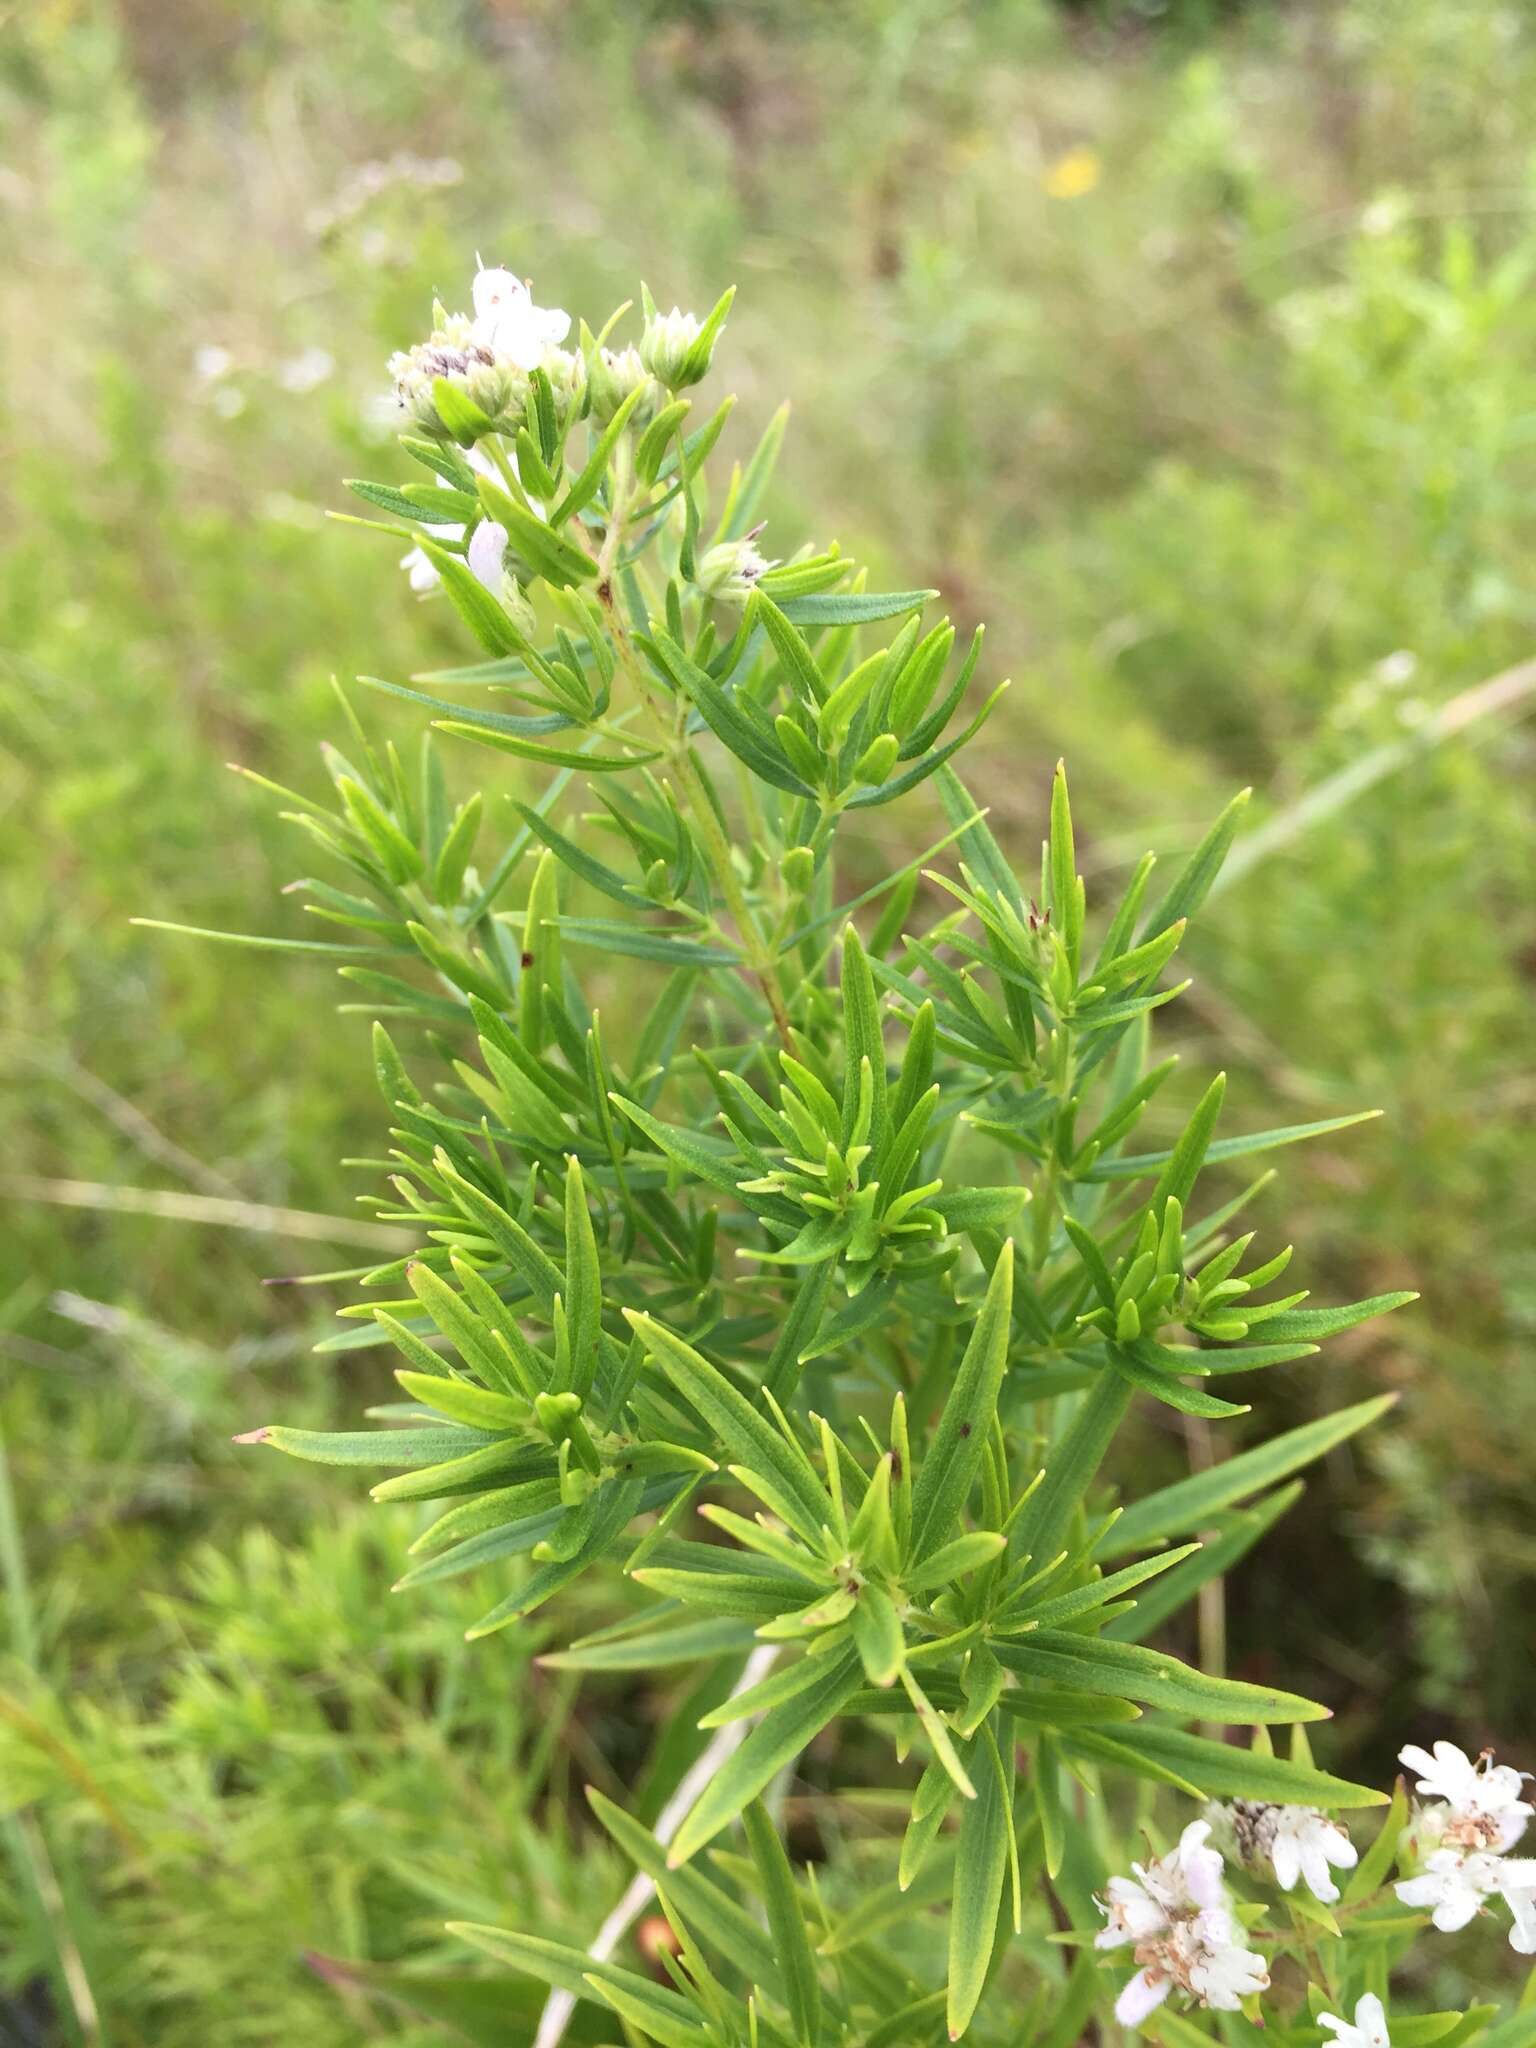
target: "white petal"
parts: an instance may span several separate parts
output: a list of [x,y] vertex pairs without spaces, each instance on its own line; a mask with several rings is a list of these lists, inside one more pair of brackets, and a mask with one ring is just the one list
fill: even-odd
[[1511,1887],[1502,1893],[1513,1915],[1513,1924],[1509,1938],[1512,1949],[1521,1954],[1536,1954],[1536,1893]]
[[411,590],[419,593],[431,590],[440,580],[438,570],[421,548],[417,546],[400,558],[400,567],[407,571]]
[[1293,1889],[1303,1868],[1301,1845],[1294,1834],[1288,1831],[1276,1832],[1271,1849],[1271,1857],[1277,1882],[1282,1890],[1289,1892]]
[[1390,2048],[1390,2043],[1385,2012],[1381,1999],[1375,1993],[1366,1993],[1358,2000],[1355,2011],[1355,2025],[1362,2038],[1366,2048]]
[[1497,1850],[1501,1853],[1506,1851],[1519,1841],[1532,1814],[1533,1808],[1524,1801],[1516,1801],[1503,1809],[1495,1816],[1498,1826]]
[[530,295],[526,284],[504,268],[482,269],[477,272],[473,282],[472,294],[476,315],[480,318],[492,318],[518,302],[527,303]]
[[1469,1887],[1457,1887],[1448,1891],[1432,1914],[1433,1925],[1441,1932],[1457,1932],[1468,1924],[1478,1911],[1481,1904],[1481,1895]]
[[508,539],[507,530],[497,522],[485,520],[478,525],[468,544],[467,558],[470,569],[483,586],[498,598],[502,587],[502,566]]
[[1338,1900],[1340,1893],[1330,1874],[1329,1865],[1321,1844],[1314,1839],[1303,1843],[1301,1850],[1302,1871],[1315,1898],[1324,1903],[1332,1903]]
[[1114,2010],[1116,2019],[1123,2027],[1134,2030],[1165,2000],[1171,1987],[1171,1980],[1164,1976],[1156,1976],[1149,1970],[1143,1969],[1128,1982],[1118,1997]]
[[1216,1907],[1223,1901],[1223,1861],[1218,1851],[1204,1845],[1211,1831],[1209,1823],[1203,1820],[1190,1823],[1182,1833],[1177,1852],[1178,1861],[1190,1898],[1200,1907]]
[[1342,1828],[1329,1827],[1322,1842],[1323,1853],[1329,1863],[1341,1868],[1348,1869],[1355,1867],[1358,1862],[1359,1851]]
[[1356,2027],[1336,2015],[1329,2013],[1320,2013],[1317,2018],[1318,2026],[1334,2033],[1336,2048],[1367,2048],[1364,2039]]

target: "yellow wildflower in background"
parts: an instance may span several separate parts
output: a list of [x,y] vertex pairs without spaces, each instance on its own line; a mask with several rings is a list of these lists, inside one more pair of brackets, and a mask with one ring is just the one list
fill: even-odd
[[1064,154],[1048,169],[1044,181],[1045,192],[1053,198],[1070,199],[1083,196],[1095,189],[1100,181],[1102,170],[1101,160],[1096,151],[1086,147],[1077,147]]

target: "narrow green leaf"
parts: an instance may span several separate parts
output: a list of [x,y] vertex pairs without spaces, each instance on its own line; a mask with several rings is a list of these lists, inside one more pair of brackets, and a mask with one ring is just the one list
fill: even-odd
[[1167,1537],[1198,1533],[1218,1510],[1270,1486],[1318,1458],[1387,1412],[1398,1397],[1389,1393],[1303,1425],[1152,1494],[1125,1509],[1100,1547],[1100,1554],[1108,1556],[1145,1548]]
[[1021,1677],[1134,1700],[1177,1715],[1241,1725],[1326,1719],[1328,1710],[1294,1694],[1232,1680],[1211,1677],[1146,1646],[1043,1629],[1018,1642],[996,1639],[991,1645],[1000,1662]]
[[793,1761],[838,1713],[862,1681],[862,1670],[856,1653],[851,1649],[819,1660],[827,1667],[814,1684],[791,1700],[769,1711],[704,1789],[681,1826],[669,1852],[669,1868],[681,1866],[743,1810],[785,1765]]
[[942,1416],[925,1455],[913,1493],[910,1554],[919,1565],[946,1541],[971,1492],[996,1412],[1009,1345],[1013,1273],[1013,1245],[1005,1241]]
[[1106,1735],[1099,1731],[1078,1730],[1071,1737],[1073,1746],[1134,1771],[1138,1759],[1167,1768],[1204,1797],[1314,1806],[1329,1810],[1372,1807],[1388,1803],[1386,1794],[1295,1762],[1172,1728],[1143,1723]]
[[716,1432],[733,1461],[760,1471],[776,1483],[802,1537],[818,1546],[822,1522],[831,1519],[830,1504],[809,1463],[699,1352],[647,1315],[626,1308],[625,1315],[655,1363]]
[[[807,1934],[806,1919],[784,1847],[760,1800],[752,1800],[743,1811],[746,1839],[759,1877],[761,1901],[766,1911],[772,1942],[771,1958],[783,1980],[784,2000],[798,2039],[814,2047],[820,2033],[822,2001],[816,1962]],[[734,1959],[746,1960],[741,1950],[726,1948]]]
[[990,1729],[984,1729],[968,1752],[978,1795],[964,1808],[957,1842],[950,1930],[947,2018],[950,2041],[965,2035],[985,1987],[998,1926],[1003,1887],[1007,1875],[1012,1816],[1007,1779]]

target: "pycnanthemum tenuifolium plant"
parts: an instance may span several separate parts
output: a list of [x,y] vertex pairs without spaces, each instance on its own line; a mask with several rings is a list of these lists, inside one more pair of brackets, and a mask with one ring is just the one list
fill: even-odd
[[[786,417],[720,485],[707,471],[731,409],[695,410],[731,301],[701,318],[644,301],[639,334],[573,324],[505,270],[480,270],[469,315],[436,310],[432,335],[392,363],[415,482],[353,484],[407,552],[410,586],[455,608],[484,659],[413,683],[362,679],[428,715],[418,765],[375,743],[349,706],[348,750],[327,752],[334,803],[282,792],[331,876],[297,885],[346,939],[270,943],[331,955],[367,1010],[392,1133],[374,1209],[415,1240],[411,1254],[364,1272],[330,1351],[392,1353],[399,1390],[356,1433],[250,1432],[303,1459],[392,1469],[375,1498],[430,1504],[403,1589],[476,1571],[488,1589],[472,1638],[517,1624],[589,1573],[621,1618],[545,1657],[564,1671],[712,1676],[683,1800],[652,1830],[596,1794],[596,1817],[655,1887],[677,1937],[664,1977],[520,1931],[462,1927],[463,1939],[553,1988],[540,2043],[579,2038],[774,2048],[960,2039],[1065,2048],[1117,2019],[1175,2042],[1219,2038],[1387,2043],[1386,1978],[1427,1921],[1454,1928],[1497,1895],[1531,1947],[1536,1866],[1507,1856],[1530,1814],[1515,1773],[1449,1750],[1403,1752],[1436,1805],[1403,1798],[1362,1847],[1336,1815],[1387,1801],[1316,1766],[1303,1726],[1326,1711],[1293,1693],[1196,1670],[1147,1641],[1297,1500],[1302,1469],[1383,1413],[1383,1398],[1251,1441],[1182,1481],[1116,1503],[1099,1470],[1133,1402],[1218,1424],[1250,1411],[1234,1391],[1410,1295],[1319,1308],[1238,1220],[1262,1183],[1212,1194],[1207,1173],[1357,1120],[1220,1135],[1221,1077],[1204,1087],[1169,1145],[1134,1151],[1135,1129],[1174,1073],[1148,1046],[1174,957],[1238,827],[1238,797],[1159,897],[1148,855],[1105,916],[1090,917],[1060,768],[1038,875],[1021,879],[951,764],[998,697],[925,590],[878,592],[838,549],[763,551],[759,518]],[[797,1759],[835,1727],[831,1757],[885,1783],[902,1824],[853,1841],[816,1877],[793,1866],[770,1816]],[[862,819],[930,783],[947,829],[872,886],[849,896],[838,861]],[[452,800],[433,732],[545,771],[510,838],[491,846],[482,794]],[[1471,2040],[1492,2013],[1395,2020],[1399,2046]],[[1252,1729],[1251,1748],[1216,1740],[1193,1723]],[[1484,2039],[1517,2048],[1536,2024],[1516,2019]],[[617,995],[602,1015],[584,991],[594,971]]]

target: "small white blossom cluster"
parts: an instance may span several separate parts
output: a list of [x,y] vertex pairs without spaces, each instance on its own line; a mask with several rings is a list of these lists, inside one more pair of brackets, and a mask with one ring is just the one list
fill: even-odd
[[527,400],[529,373],[541,367],[548,376],[558,406],[579,397],[585,374],[582,357],[559,348],[570,329],[570,316],[562,310],[535,306],[529,286],[504,268],[480,268],[472,284],[474,315],[437,313],[436,326],[426,342],[392,356],[388,365],[400,406],[420,429],[439,437],[445,432],[435,404],[434,384],[441,378],[458,387],[501,430],[514,431]]
[[1139,1968],[1118,1997],[1114,2013],[1121,2025],[1135,2029],[1176,1988],[1199,2005],[1222,2011],[1238,2010],[1243,1998],[1268,1988],[1269,1978],[1265,1960],[1246,1946],[1242,1927],[1233,1914],[1224,1882],[1222,1856],[1208,1845],[1211,1823],[1201,1820],[1186,1826],[1174,1851],[1145,1865],[1132,1865],[1134,1876],[1112,1878],[1099,1905],[1108,1922],[1095,1938],[1101,1950],[1130,1945]]
[[387,159],[370,160],[355,168],[338,189],[330,205],[310,213],[306,225],[317,238],[327,237],[362,213],[389,190],[402,186],[417,190],[443,189],[461,184],[464,176],[463,165],[451,157],[423,158],[411,152],[397,151]]
[[1302,1878],[1315,1897],[1326,1904],[1336,1902],[1340,1895],[1331,1868],[1353,1868],[1359,1856],[1342,1824],[1314,1807],[1236,1800],[1227,1805],[1211,1805],[1207,1816],[1241,1862],[1253,1870],[1269,1865],[1280,1888],[1289,1893]]
[[758,526],[741,539],[722,542],[706,551],[699,561],[696,580],[705,593],[724,602],[744,604],[761,576],[772,566],[755,545],[762,528]]
[[1447,1933],[1465,1927],[1491,1896],[1501,1896],[1512,1914],[1510,1945],[1521,1954],[1536,1954],[1536,1859],[1511,1857],[1507,1852],[1520,1840],[1534,1809],[1521,1795],[1527,1774],[1494,1762],[1491,1750],[1472,1760],[1457,1745],[1437,1740],[1432,1753],[1412,1744],[1400,1751],[1400,1761],[1416,1775],[1419,1798],[1439,1803],[1417,1804],[1403,1842],[1417,1868],[1414,1875],[1396,1884],[1397,1896],[1407,1905],[1431,1911],[1434,1927]]

